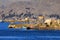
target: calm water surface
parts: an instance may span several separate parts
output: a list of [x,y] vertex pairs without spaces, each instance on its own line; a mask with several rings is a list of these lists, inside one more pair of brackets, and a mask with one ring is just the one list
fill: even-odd
[[[29,30],[17,29],[9,29],[8,26],[10,23],[6,22],[2,22],[4,23],[0,23],[0,39],[5,40],[6,39],[8,39],[13,40],[11,39],[16,40],[14,39],[18,40],[22,39],[20,40],[36,40],[39,39],[37,40],[42,39],[40,40],[48,39],[46,40],[50,39],[48,40],[52,39],[50,40],[56,39],[60,39],[60,30]],[[3,38],[4,38],[5,39],[3,39]]]

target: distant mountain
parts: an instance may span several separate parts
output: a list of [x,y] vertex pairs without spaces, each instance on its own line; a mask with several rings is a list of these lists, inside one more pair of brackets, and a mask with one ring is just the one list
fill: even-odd
[[41,14],[39,13],[44,14],[60,14],[60,0],[35,0],[31,1],[27,1],[29,2],[25,1],[21,1],[13,3],[8,7],[11,8],[15,10],[15,11],[19,13],[20,12],[24,12],[26,7],[30,7],[31,8],[31,12],[35,14]]
[[[28,7],[32,9],[30,9],[31,13],[32,13],[36,15],[40,15],[41,14],[46,15],[44,14],[48,15],[52,14],[56,14],[60,15],[60,0],[34,0],[30,1],[21,1],[13,2],[5,7],[3,6],[5,9],[3,9],[5,14],[8,14],[11,9],[13,9],[13,13],[14,12],[17,14],[19,14],[23,12],[24,13],[26,13],[26,9],[24,8],[28,8]],[[7,2],[7,4],[8,4],[8,3]]]

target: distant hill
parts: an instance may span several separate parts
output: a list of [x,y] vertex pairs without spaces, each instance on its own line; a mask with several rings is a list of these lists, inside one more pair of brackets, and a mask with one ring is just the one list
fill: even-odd
[[20,12],[24,12],[26,7],[30,7],[31,8],[31,12],[35,14],[41,14],[39,13],[46,14],[60,14],[60,0],[32,0],[34,1],[30,1],[26,2],[28,1],[22,1],[13,3],[8,7],[14,9],[17,13],[20,9]]
[[31,12],[32,13],[36,15],[43,14],[43,15],[47,14],[45,15],[55,14],[59,14],[60,16],[60,0],[33,0],[31,1],[22,1],[14,2],[9,5],[7,5],[5,9],[4,8],[5,13],[9,13],[9,10],[13,9],[13,13],[14,12],[17,14],[19,14],[23,12],[24,13],[26,13],[26,9],[24,9],[28,7],[32,9],[30,10]]

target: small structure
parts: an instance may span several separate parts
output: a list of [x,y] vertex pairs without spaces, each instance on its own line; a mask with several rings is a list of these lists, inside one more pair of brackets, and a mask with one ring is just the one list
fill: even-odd
[[52,19],[50,18],[51,19],[46,19],[44,23],[48,25],[49,27],[51,24]]
[[41,23],[45,22],[44,21],[44,16],[38,16],[38,21]]

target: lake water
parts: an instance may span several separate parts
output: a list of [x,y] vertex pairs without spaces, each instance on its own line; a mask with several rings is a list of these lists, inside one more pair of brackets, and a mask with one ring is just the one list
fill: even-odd
[[55,40],[60,39],[60,30],[28,30],[16,29],[9,29],[8,27],[9,23],[7,22],[3,22],[5,23],[0,23],[0,40],[3,40],[1,39],[6,40],[4,39],[8,40],[6,39],[11,40],[41,40],[39,39],[44,40],[46,40],[44,39],[49,40]]
[[9,23],[7,22],[0,22],[0,30],[8,29],[8,27]]

